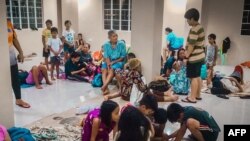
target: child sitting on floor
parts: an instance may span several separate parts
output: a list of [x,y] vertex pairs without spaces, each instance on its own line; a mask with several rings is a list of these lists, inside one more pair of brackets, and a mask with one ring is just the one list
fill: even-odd
[[[89,112],[84,122],[84,126],[82,132],[82,141],[109,141],[109,134],[117,125],[119,118],[119,113],[120,109],[118,104],[117,103],[110,100],[106,101],[104,101],[101,106],[99,110],[99,108]],[[113,132],[114,134],[115,136],[115,132]]]
[[176,103],[173,103],[168,106],[167,111],[167,116],[169,121],[173,123],[177,122],[181,123],[181,126],[179,130],[168,136],[169,139],[174,138],[175,138],[175,141],[181,141],[186,132],[187,129],[189,129],[191,133],[190,137],[196,139],[194,140],[203,141],[216,141],[218,137],[220,131],[221,131],[218,125],[212,116],[206,111],[200,108],[196,108],[191,106],[182,107],[182,106]]
[[80,62],[80,54],[77,52],[73,52],[71,55],[70,59],[65,63],[65,70],[66,78],[70,80],[73,80],[83,82],[89,82],[91,83],[93,79],[90,77],[88,75],[86,69],[87,71],[87,65],[84,63]]
[[78,38],[75,42],[76,49],[78,49],[80,46],[85,44],[85,41],[84,41],[82,33],[78,33]]

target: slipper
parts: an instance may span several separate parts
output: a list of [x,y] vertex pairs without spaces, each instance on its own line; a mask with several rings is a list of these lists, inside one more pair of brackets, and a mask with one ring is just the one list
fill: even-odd
[[240,96],[241,99],[250,99],[250,95],[246,95],[244,96]]
[[219,94],[218,96],[217,94],[217,97],[225,99],[229,99],[229,97],[227,97],[227,96],[223,94]]
[[25,103],[21,104],[15,104],[18,106],[24,108],[30,108],[31,106],[29,104]]
[[200,97],[196,97],[196,100],[202,100],[202,98]]
[[187,96],[186,98],[181,100],[182,102],[191,103],[198,103],[195,101],[191,101]]

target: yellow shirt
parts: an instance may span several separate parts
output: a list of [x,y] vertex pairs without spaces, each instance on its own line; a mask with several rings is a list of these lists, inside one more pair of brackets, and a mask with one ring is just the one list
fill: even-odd
[[46,28],[46,29],[43,30],[42,35],[43,36],[45,37],[45,44],[47,44],[49,38],[52,38],[51,31],[50,30]]

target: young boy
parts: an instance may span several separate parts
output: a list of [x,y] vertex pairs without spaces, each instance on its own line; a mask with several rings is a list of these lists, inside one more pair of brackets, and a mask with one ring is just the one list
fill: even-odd
[[55,27],[51,28],[51,30],[52,38],[49,39],[47,44],[51,52],[50,55],[51,59],[50,57],[51,63],[51,80],[55,80],[53,73],[54,72],[54,68],[56,67],[57,79],[59,79],[59,70],[60,60],[60,56],[59,56],[62,50],[62,43],[60,39],[60,38],[57,37],[58,33],[58,29]]
[[84,41],[82,33],[78,33],[78,37],[76,41],[75,42],[76,49],[77,49],[82,45],[84,45],[85,41]]
[[46,44],[47,44],[48,40],[48,39],[52,37],[51,34],[52,21],[48,19],[45,23],[46,24],[46,28],[43,30],[42,35],[43,51],[43,57],[45,57],[45,64],[47,68],[48,71],[49,69],[48,62],[48,58],[50,54],[50,51]]
[[168,136],[168,138],[175,138],[175,141],[181,141],[181,140],[185,134],[187,129],[189,129],[191,133],[191,137],[199,141],[216,141],[218,137],[219,132],[221,131],[218,125],[212,116],[206,111],[202,109],[193,107],[191,106],[183,107],[177,103],[173,103],[168,106],[167,111],[168,120],[172,123],[177,122],[181,123],[181,126],[179,130]]
[[188,10],[185,14],[185,18],[186,18],[188,23],[191,27],[187,40],[186,47],[186,57],[188,61],[187,62],[187,76],[191,81],[191,95],[182,100],[184,102],[194,103],[198,102],[195,100],[201,100],[200,94],[202,85],[202,82],[200,77],[201,73],[201,66],[203,65],[205,58],[204,45],[205,39],[205,35],[203,27],[198,22],[200,15],[198,10],[194,8]]
[[66,28],[63,32],[62,34],[64,43],[64,62],[65,62],[69,59],[69,55],[74,51],[74,35],[75,33],[73,29],[71,29],[71,21],[67,20],[66,20],[64,24]]

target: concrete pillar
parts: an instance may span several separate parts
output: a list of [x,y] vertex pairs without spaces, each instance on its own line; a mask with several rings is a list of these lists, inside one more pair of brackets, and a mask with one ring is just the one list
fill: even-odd
[[132,23],[131,40],[131,44],[132,50],[141,61],[142,61],[143,73],[146,78],[147,82],[151,81],[154,76],[160,74],[160,61],[161,55],[162,35],[163,21],[164,1],[162,0],[132,0]]
[[0,3],[0,30],[0,45],[1,49],[0,54],[1,58],[0,69],[0,113],[0,124],[1,124],[9,128],[10,126],[11,128],[14,124],[14,119],[13,100],[13,96],[11,86],[10,68],[9,51],[7,40],[8,35],[7,32],[6,10],[6,5],[4,0],[1,0]]

